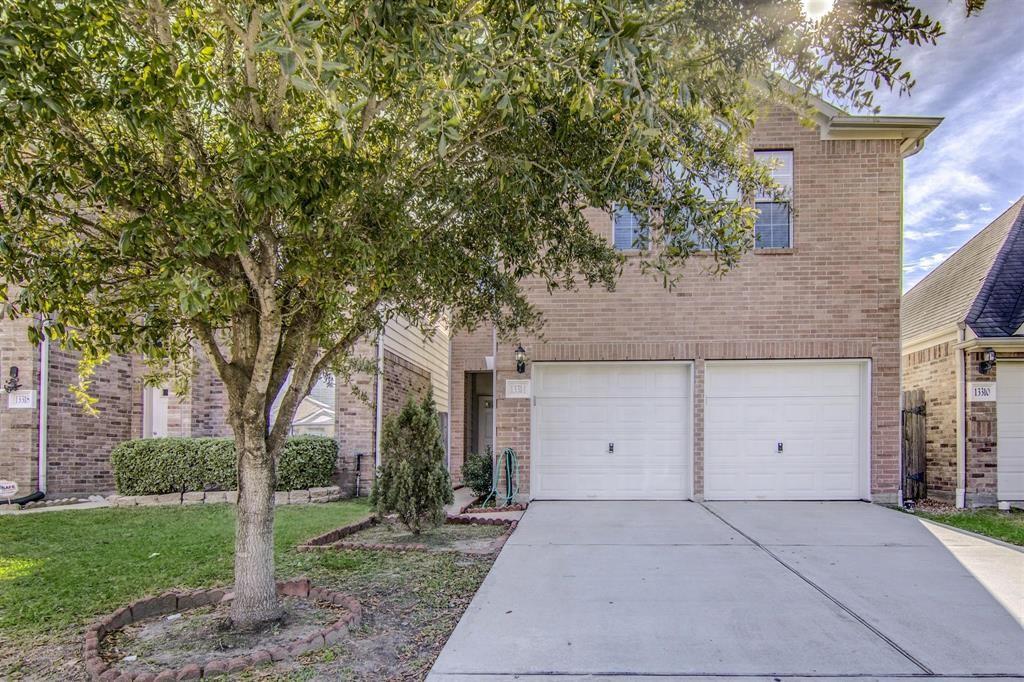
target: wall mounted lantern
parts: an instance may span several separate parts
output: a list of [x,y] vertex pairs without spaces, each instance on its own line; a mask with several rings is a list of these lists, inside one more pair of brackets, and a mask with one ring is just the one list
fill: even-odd
[[515,350],[516,369],[517,373],[521,374],[525,373],[526,367],[527,355],[525,350],[520,343]]
[[17,366],[11,366],[9,370],[9,377],[4,384],[4,390],[8,393],[13,393],[21,388],[21,384],[19,380],[19,370]]
[[978,368],[979,373],[984,375],[989,373],[989,371],[996,365],[996,352],[991,348],[986,348],[982,354],[982,359],[979,363]]

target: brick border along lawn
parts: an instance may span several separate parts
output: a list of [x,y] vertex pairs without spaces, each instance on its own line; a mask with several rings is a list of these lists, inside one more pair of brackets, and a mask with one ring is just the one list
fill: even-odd
[[[82,660],[82,637],[90,622],[137,599],[169,590],[229,585],[232,580],[234,508],[228,505],[205,505],[193,507],[102,509],[4,517],[0,526],[0,679],[88,679]],[[360,679],[425,674],[492,564],[493,556],[415,555],[353,551],[342,554],[299,553],[294,547],[306,539],[366,517],[370,512],[365,500],[284,507],[276,512],[276,554],[279,580],[303,574],[322,587],[354,595],[365,607],[364,624],[342,643],[278,666],[284,671],[305,672],[311,665],[318,673]]]

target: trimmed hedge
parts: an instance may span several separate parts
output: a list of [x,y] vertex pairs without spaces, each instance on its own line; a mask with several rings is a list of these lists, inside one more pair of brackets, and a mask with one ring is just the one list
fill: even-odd
[[[225,490],[237,490],[237,471],[233,440],[228,438],[190,438],[168,437],[128,440],[116,446],[111,454],[116,489],[119,495],[148,495],[178,492],[196,492],[216,487]],[[329,486],[334,473],[339,447],[332,438],[321,436],[299,436],[288,439],[277,462],[277,490],[294,490]]]

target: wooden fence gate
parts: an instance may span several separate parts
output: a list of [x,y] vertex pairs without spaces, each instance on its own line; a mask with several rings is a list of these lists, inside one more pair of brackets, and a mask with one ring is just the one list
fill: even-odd
[[903,484],[904,500],[917,500],[927,497],[926,472],[926,417],[925,394],[923,388],[903,392],[902,427],[902,452],[904,477]]

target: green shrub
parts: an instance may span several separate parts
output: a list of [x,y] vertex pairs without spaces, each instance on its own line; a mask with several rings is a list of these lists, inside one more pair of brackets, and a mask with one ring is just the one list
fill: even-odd
[[375,479],[370,502],[379,514],[395,513],[403,524],[416,535],[426,523],[440,525],[445,520],[444,506],[454,501],[450,477],[444,465],[445,453],[441,438],[441,433],[432,395],[428,393],[427,397],[419,404],[411,398],[397,415],[390,415],[384,421],[381,438],[381,453],[383,462]]
[[462,474],[463,482],[479,497],[489,494],[493,483],[493,454],[489,446],[484,454],[471,453],[466,456],[462,468]]
[[[183,438],[169,437],[130,440],[117,445],[111,454],[116,489],[120,495],[145,495],[202,490],[215,487],[226,490],[237,490],[237,466],[233,440],[228,438]],[[277,490],[301,489],[331,485],[339,446],[333,439],[321,436],[301,436],[288,439],[277,463]]]

